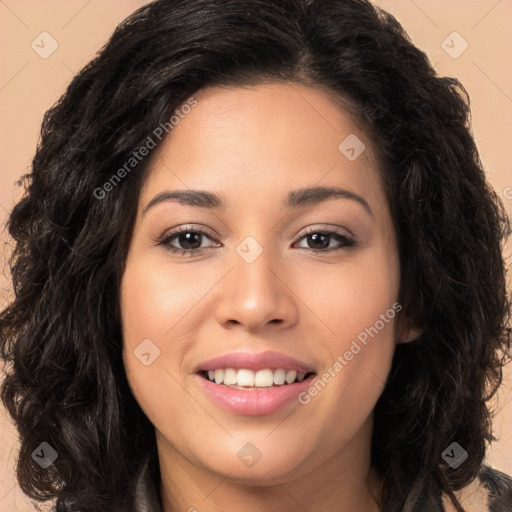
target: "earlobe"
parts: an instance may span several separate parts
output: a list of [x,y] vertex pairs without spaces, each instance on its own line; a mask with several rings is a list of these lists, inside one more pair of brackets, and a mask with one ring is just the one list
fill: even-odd
[[410,315],[407,310],[400,307],[400,313],[397,317],[396,322],[396,327],[395,336],[396,344],[402,344],[415,341],[424,333],[424,328],[418,326],[419,323],[417,318],[414,318],[414,315]]
[[416,340],[420,337],[423,332],[423,329],[409,328],[401,331],[397,337],[396,342],[398,344],[408,343]]

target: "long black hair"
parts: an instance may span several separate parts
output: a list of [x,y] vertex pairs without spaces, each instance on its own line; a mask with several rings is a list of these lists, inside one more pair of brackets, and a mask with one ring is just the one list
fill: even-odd
[[[21,446],[16,475],[23,492],[38,500],[56,498],[57,510],[126,511],[133,507],[133,490],[142,458],[152,453],[152,479],[158,483],[154,429],[132,395],[123,369],[119,298],[119,286],[134,221],[139,194],[151,157],[144,158],[118,181],[112,178],[187,99],[206,86],[288,81],[319,88],[342,99],[372,137],[382,159],[386,189],[399,241],[403,318],[423,332],[417,341],[398,346],[388,382],[375,410],[372,461],[401,510],[414,510],[416,497],[435,483],[451,496],[477,475],[492,432],[487,401],[501,382],[501,369],[510,353],[504,335],[510,307],[501,244],[511,229],[501,202],[488,184],[469,127],[469,100],[457,79],[437,76],[424,53],[415,47],[394,17],[363,0],[157,0],[137,10],[119,26],[99,54],[76,75],[59,101],[46,113],[31,172],[25,177],[26,195],[15,205],[7,224],[15,244],[10,265],[15,297],[0,314],[0,354],[7,364],[0,395],[19,431]],[[49,442],[59,457],[43,472],[30,455],[41,442]],[[453,470],[440,455],[454,441],[468,451],[467,461]]]

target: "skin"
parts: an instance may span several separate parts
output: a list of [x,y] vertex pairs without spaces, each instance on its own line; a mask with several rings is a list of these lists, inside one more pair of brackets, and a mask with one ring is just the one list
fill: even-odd
[[[129,383],[144,412],[155,426],[162,477],[161,492],[165,512],[243,510],[247,512],[295,510],[346,512],[379,510],[373,495],[378,493],[381,480],[369,465],[373,410],[387,379],[397,339],[408,341],[416,334],[400,332],[396,317],[388,322],[308,404],[295,403],[271,415],[243,416],[221,409],[203,392],[193,368],[212,357],[239,350],[261,352],[272,349],[313,365],[320,376],[345,352],[360,333],[371,326],[397,302],[400,282],[399,260],[394,230],[375,151],[368,137],[339,105],[324,92],[295,84],[264,84],[256,86],[204,89],[194,96],[198,102],[173,130],[158,151],[141,192],[136,221],[121,286],[121,305],[124,334],[124,361]],[[337,198],[293,209],[281,205],[289,191],[311,186],[340,187],[362,197],[371,209],[372,215],[355,199]],[[225,198],[225,208],[215,210],[166,201],[143,211],[152,199],[163,191],[189,189],[215,192]],[[178,226],[205,229],[210,235],[199,239],[203,251],[190,257],[170,252],[169,246],[186,248],[184,237],[160,245],[159,240]],[[330,229],[355,239],[355,246],[347,249],[333,237],[325,243],[333,250],[315,253],[311,237],[304,237],[306,227],[319,231]],[[349,134],[355,134],[367,148],[355,161],[349,161],[337,148]],[[133,354],[143,339],[152,339],[161,355],[146,367]],[[235,250],[248,235],[255,239],[264,252],[250,265]],[[263,454],[255,465],[246,468],[236,454],[249,441]]]

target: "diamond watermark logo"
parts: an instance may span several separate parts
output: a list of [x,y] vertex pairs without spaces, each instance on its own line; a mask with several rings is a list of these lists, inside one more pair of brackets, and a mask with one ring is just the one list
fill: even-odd
[[248,468],[252,468],[262,457],[262,453],[252,442],[248,442],[238,451],[237,456],[243,464],[247,466]]
[[263,250],[262,246],[252,237],[248,236],[237,246],[236,251],[238,255],[248,263],[252,263],[262,254]]
[[338,149],[349,161],[354,161],[364,152],[366,148],[363,142],[354,134],[350,134],[339,144]]
[[49,33],[44,31],[37,36],[31,43],[31,47],[41,58],[46,59],[50,57],[59,47],[58,43]]
[[468,453],[463,449],[461,445],[456,442],[453,442],[444,450],[441,456],[453,469],[457,469],[468,457]]
[[47,442],[43,442],[33,451],[31,455],[34,460],[39,464],[41,468],[46,469],[55,462],[58,457],[57,453]]
[[145,339],[134,349],[134,354],[145,366],[149,366],[160,356],[161,352],[159,348],[149,339]]
[[469,44],[458,32],[454,31],[445,38],[441,43],[441,47],[452,59],[456,59],[460,57],[468,48]]

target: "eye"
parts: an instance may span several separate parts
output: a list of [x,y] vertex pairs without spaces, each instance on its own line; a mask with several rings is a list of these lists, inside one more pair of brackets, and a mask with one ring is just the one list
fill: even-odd
[[[201,252],[206,248],[203,244],[206,238],[212,240],[211,235],[202,229],[184,226],[165,234],[163,238],[158,243],[158,245],[162,245],[172,252],[184,255],[192,255]],[[175,247],[177,243],[180,247]]]
[[[311,229],[298,240],[305,240],[308,247],[298,247],[308,249],[314,252],[329,252],[353,248],[356,244],[354,239],[346,234],[331,230],[325,230]],[[334,242],[334,248],[331,243],[331,242]]]
[[[173,253],[185,256],[192,256],[201,252],[210,247],[219,247],[222,245],[214,240],[211,234],[202,229],[188,226],[183,226],[167,233],[159,240],[157,245],[161,245]],[[351,236],[337,231],[329,230],[311,229],[302,235],[299,241],[305,240],[307,246],[298,247],[302,249],[307,249],[316,253],[323,253],[349,249],[355,246],[356,242]],[[210,245],[203,245],[208,240],[215,242]]]

